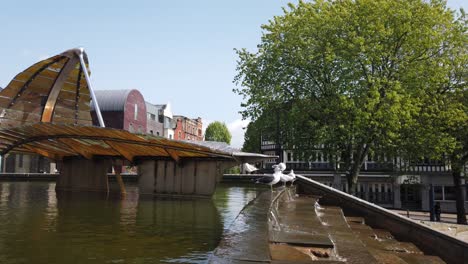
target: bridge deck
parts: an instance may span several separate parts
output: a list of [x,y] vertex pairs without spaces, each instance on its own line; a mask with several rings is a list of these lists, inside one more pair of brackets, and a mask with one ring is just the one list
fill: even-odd
[[122,157],[132,162],[136,157],[152,157],[167,158],[177,160],[184,158],[210,158],[233,159],[236,157],[232,153],[182,141],[177,141],[155,136],[134,134],[123,130],[87,126],[65,125],[46,123],[40,123],[32,125],[0,130],[0,156],[11,151],[18,152],[39,154],[55,160],[60,160],[68,156],[82,156],[89,159],[95,156]]

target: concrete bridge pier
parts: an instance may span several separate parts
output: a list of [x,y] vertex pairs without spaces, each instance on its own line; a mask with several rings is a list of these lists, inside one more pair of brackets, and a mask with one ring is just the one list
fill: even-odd
[[63,159],[62,164],[61,163],[60,173],[56,181],[56,191],[84,191],[109,192],[109,187],[107,173],[108,169],[112,164],[112,160],[108,159],[88,159],[77,157]]
[[138,168],[138,181],[140,194],[160,195],[171,195],[202,196],[210,196],[214,193],[217,183],[221,181],[224,170],[234,166],[238,163],[234,161],[215,160],[191,159],[193,160],[182,160],[178,162],[171,160],[145,160],[140,162]]

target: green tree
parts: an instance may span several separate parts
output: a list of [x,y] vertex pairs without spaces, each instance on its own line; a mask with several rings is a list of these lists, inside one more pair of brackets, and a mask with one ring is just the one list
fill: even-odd
[[[457,214],[457,223],[462,224],[467,224],[462,183],[462,172],[466,173],[468,158],[468,91],[467,87],[468,79],[468,25],[465,12],[461,10],[459,17],[450,29],[450,37],[446,39],[440,51],[446,55],[435,64],[429,64],[426,72],[421,77],[431,89],[425,89],[425,93],[419,93],[421,104],[414,123],[404,129],[402,147],[399,156],[405,156],[409,160],[427,157],[443,161],[451,166],[453,182],[455,187]],[[420,63],[432,63],[426,60]]]
[[260,153],[261,151],[261,127],[258,126],[258,123],[252,122],[250,122],[247,127],[244,136],[244,141],[242,149],[242,151],[247,152],[256,153]]
[[[467,224],[466,214],[464,204],[465,204],[463,192],[464,192],[461,181],[463,171],[466,175],[466,165],[468,161],[468,89],[466,89],[466,77],[468,77],[465,72],[464,78],[444,84],[444,88],[439,91],[432,94],[426,98],[427,101],[422,109],[417,123],[406,132],[405,143],[406,148],[402,148],[401,156],[406,156],[407,160],[416,159],[424,157],[428,157],[440,160],[451,166],[453,182],[455,187],[457,215],[457,224]],[[456,57],[458,60],[463,59],[468,66],[468,54],[460,55]]]
[[385,0],[343,0],[339,1],[318,0],[311,2],[300,1],[297,5],[290,4],[282,16],[275,17],[266,25],[262,26],[264,32],[257,52],[252,53],[244,49],[237,51],[239,58],[235,81],[241,88],[233,90],[244,97],[242,116],[254,121],[264,114],[275,109],[281,113],[281,142],[306,157],[320,144],[324,147],[328,155],[337,168],[346,172],[350,191],[354,193],[360,169],[367,154],[374,149],[396,155],[405,140],[402,136],[414,126],[430,93],[440,88],[441,79],[446,80],[452,66],[448,65],[454,50],[463,48],[463,34],[460,30],[460,22],[454,18],[454,13],[445,6],[445,1],[437,0],[430,1],[416,0],[401,1]]
[[224,123],[217,121],[214,122],[209,124],[205,132],[205,140],[210,141],[227,142],[225,143],[230,144],[232,136],[227,127]]
[[[247,127],[244,136],[244,141],[242,151],[256,153],[261,153],[261,139],[262,137],[267,140],[277,141],[277,122],[276,117],[271,115],[271,113],[267,111],[262,116],[258,118],[254,121],[250,122]],[[273,115],[277,112],[272,111]]]

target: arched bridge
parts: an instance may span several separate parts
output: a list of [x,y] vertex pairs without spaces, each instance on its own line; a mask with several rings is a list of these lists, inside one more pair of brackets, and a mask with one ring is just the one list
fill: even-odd
[[[0,154],[5,155],[11,152],[38,154],[44,156],[61,164],[60,174],[57,180],[57,190],[85,190],[108,191],[107,170],[111,165],[136,164],[139,168],[140,193],[155,194],[212,195],[224,169],[242,162],[259,160],[272,157],[259,154],[238,152],[223,145],[171,140],[165,138],[141,134],[134,134],[124,130],[106,128],[90,83],[87,56],[83,49],[73,49],[37,63],[15,76],[8,86],[0,92]],[[92,99],[101,127],[92,126],[90,103]]]

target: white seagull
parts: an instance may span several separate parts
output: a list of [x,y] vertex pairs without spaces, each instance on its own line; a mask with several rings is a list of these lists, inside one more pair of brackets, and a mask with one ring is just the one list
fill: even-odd
[[282,162],[277,165],[273,165],[273,167],[274,169],[274,166],[278,166],[279,167],[281,172],[285,170],[286,168],[286,164]]
[[280,166],[276,165],[273,165],[274,171],[273,175],[268,175],[258,179],[256,182],[257,183],[261,183],[265,184],[270,185],[271,190],[272,192],[272,186],[279,182],[281,178],[281,174],[282,175]]
[[291,169],[290,173],[288,174],[283,174],[282,172],[281,177],[281,179],[280,179],[284,186],[285,186],[287,182],[294,182],[296,178],[296,177],[293,170]]

